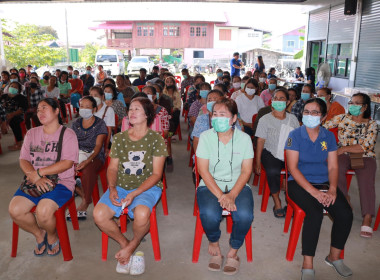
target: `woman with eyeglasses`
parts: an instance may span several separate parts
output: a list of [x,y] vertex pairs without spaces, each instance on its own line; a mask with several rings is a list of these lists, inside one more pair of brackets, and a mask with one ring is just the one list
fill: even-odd
[[370,97],[367,94],[359,93],[353,95],[349,105],[349,113],[336,116],[324,125],[327,129],[338,128],[338,134],[339,144],[338,155],[339,169],[338,186],[349,201],[346,176],[347,171],[352,168],[350,158],[350,154],[362,154],[364,167],[363,168],[355,169],[355,173],[358,183],[361,207],[361,213],[363,218],[360,235],[365,238],[371,238],[373,233],[372,224],[372,219],[375,215],[375,200],[376,202],[375,187],[376,171],[377,169],[375,147],[377,136],[377,125],[376,121],[370,119],[371,115],[371,102]]
[[253,154],[253,149],[250,136],[235,128],[238,112],[236,103],[231,99],[223,98],[213,103],[211,123],[213,128],[201,133],[196,153],[198,172],[202,178],[197,189],[197,200],[199,207],[199,214],[203,228],[209,241],[209,246],[208,250],[211,257],[207,268],[212,271],[221,271],[223,263],[223,256],[219,244],[221,232],[220,225],[223,209],[231,212],[233,222],[232,233],[229,240],[230,248],[227,254],[223,270],[224,274],[232,275],[238,272],[240,260],[237,254],[244,241],[244,239],[250,228],[253,220],[253,197],[251,189],[247,184],[252,172]]
[[289,103],[289,95],[286,89],[280,89],[275,91],[271,104],[272,112],[261,117],[258,123],[255,136],[257,137],[256,158],[256,164],[255,173],[260,176],[261,170],[261,164],[263,164],[264,170],[265,168],[269,188],[274,202],[273,213],[276,218],[285,218],[286,211],[286,207],[283,208],[279,197],[281,184],[281,169],[284,168],[284,144],[290,130],[300,127],[297,118],[293,115],[285,111],[286,107]]
[[314,98],[305,102],[302,118],[303,126],[291,131],[285,145],[287,167],[290,173],[287,190],[289,198],[299,206],[306,214],[303,225],[302,238],[302,248],[303,262],[301,280],[312,280],[316,276],[313,267],[313,262],[323,218],[323,210],[327,210],[333,221],[330,251],[325,260],[326,264],[333,266],[340,276],[347,277],[352,275],[352,271],[343,262],[340,258],[340,253],[344,248],[352,226],[353,215],[351,207],[338,186],[338,155],[336,141],[333,133],[320,126],[326,117],[327,111],[326,103],[322,99]]

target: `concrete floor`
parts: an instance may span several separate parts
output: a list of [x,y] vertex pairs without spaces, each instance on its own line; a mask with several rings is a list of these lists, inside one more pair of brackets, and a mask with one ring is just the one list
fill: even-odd
[[[283,234],[284,219],[275,219],[272,213],[273,202],[270,198],[267,213],[260,212],[261,198],[258,194],[258,188],[253,188],[255,204],[253,230],[253,263],[247,263],[244,244],[239,253],[242,261],[239,273],[233,277],[228,277],[219,272],[208,272],[207,267],[208,258],[206,237],[204,235],[198,264],[192,264],[192,251],[195,223],[195,219],[192,214],[194,195],[194,187],[191,177],[191,171],[188,165],[189,154],[186,150],[187,133],[182,120],[183,141],[173,143],[175,173],[167,173],[169,216],[163,216],[161,204],[157,208],[157,216],[162,259],[159,263],[154,261],[150,235],[146,235],[146,240],[138,248],[145,252],[146,272],[141,276],[134,276],[140,279],[243,279],[299,279],[302,262],[300,239],[293,262],[288,262],[285,258],[289,234]],[[113,241],[109,242],[108,262],[101,261],[101,234],[92,220],[92,205],[89,210],[89,219],[80,222],[80,231],[73,231],[72,226],[68,223],[70,241],[74,259],[68,262],[63,261],[62,255],[51,258],[47,256],[40,258],[34,257],[33,252],[35,241],[31,235],[20,230],[18,253],[16,258],[10,258],[12,223],[7,210],[9,202],[22,178],[22,173],[18,164],[18,152],[8,152],[6,148],[14,139],[12,133],[2,137],[1,142],[4,152],[0,157],[0,184],[1,188],[0,203],[0,236],[4,237],[0,241],[0,279],[108,279],[121,279],[133,277],[115,273],[116,262],[113,256],[119,246]],[[350,279],[380,279],[380,231],[375,232],[372,239],[364,239],[359,236],[361,221],[360,209],[356,179],[353,179],[350,190],[354,212],[354,221],[351,233],[346,246],[345,263],[352,269],[354,274]],[[341,279],[333,269],[324,263],[324,258],[328,253],[330,240],[331,222],[326,216],[323,222],[315,260],[316,279]],[[225,230],[225,220],[221,225],[222,230],[221,247],[224,254],[228,251],[228,235]],[[380,186],[380,173],[378,170],[376,188],[379,194]],[[379,143],[376,155],[380,158]],[[129,231],[126,236],[132,236]]]

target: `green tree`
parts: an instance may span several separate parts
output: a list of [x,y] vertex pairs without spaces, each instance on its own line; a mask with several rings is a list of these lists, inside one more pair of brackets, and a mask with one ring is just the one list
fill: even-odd
[[56,30],[50,26],[38,26],[37,29],[38,29],[38,33],[39,35],[48,34],[52,35],[54,38],[58,39],[58,35]]
[[[303,50],[300,50],[300,51],[296,53],[293,57],[295,59],[301,59],[303,56]],[[299,33],[303,33],[303,34],[305,33],[305,29],[299,29],[299,31],[298,29]],[[305,37],[304,36],[300,36],[299,40],[300,39],[302,41],[304,41]]]
[[81,62],[86,62],[86,65],[89,65],[93,67],[95,63],[95,59],[96,53],[99,49],[103,48],[105,48],[94,44],[92,44],[89,43],[85,45],[85,48],[80,51],[80,58]]
[[60,48],[50,48],[47,43],[55,39],[51,34],[39,34],[38,26],[29,24],[24,25],[16,23],[14,30],[8,30],[6,22],[3,22],[3,28],[4,34],[3,39],[6,43],[4,46],[6,60],[8,60],[17,67],[24,67],[29,64],[35,65],[38,67],[45,65],[54,65],[55,62],[62,60],[66,55],[64,49]]

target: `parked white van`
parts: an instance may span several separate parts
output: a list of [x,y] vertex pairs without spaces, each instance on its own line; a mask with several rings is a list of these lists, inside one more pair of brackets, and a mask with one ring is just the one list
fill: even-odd
[[105,72],[110,76],[114,76],[125,73],[125,66],[123,53],[121,51],[114,49],[101,49],[97,51],[95,59],[95,64],[96,68],[95,73],[96,75],[98,71],[97,66],[102,65]]

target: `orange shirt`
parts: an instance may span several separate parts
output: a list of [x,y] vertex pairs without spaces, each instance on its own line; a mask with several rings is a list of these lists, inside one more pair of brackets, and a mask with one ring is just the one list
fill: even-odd
[[76,92],[82,95],[83,93],[83,83],[81,79],[70,79],[69,82],[70,83],[72,88],[71,91],[72,92]]
[[337,102],[333,102],[331,105],[330,109],[327,114],[327,117],[325,121],[326,122],[332,119],[334,116],[342,114],[345,114],[345,110],[344,107]]

